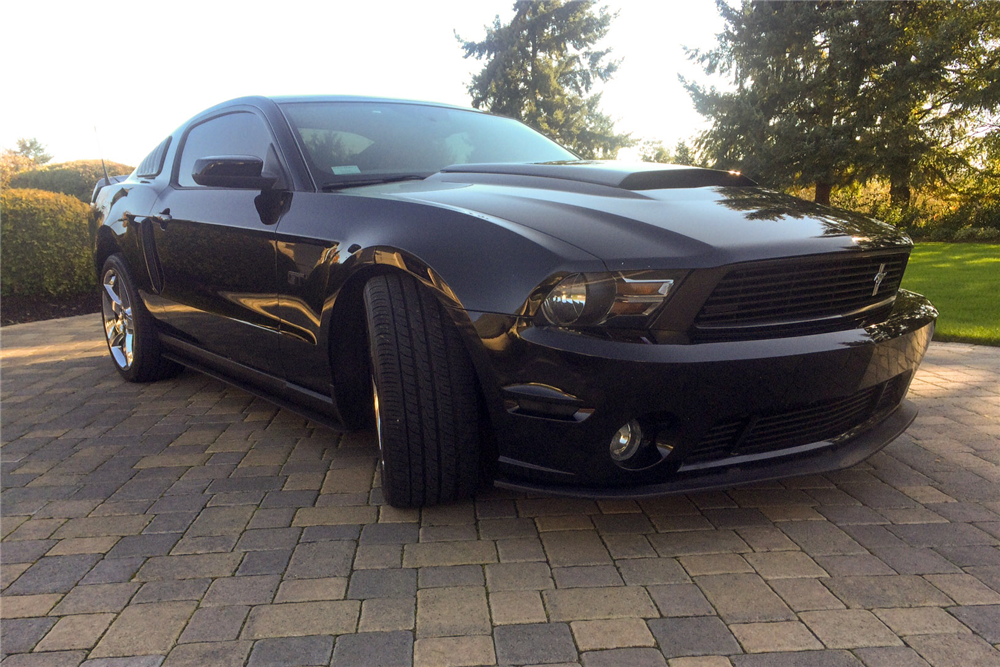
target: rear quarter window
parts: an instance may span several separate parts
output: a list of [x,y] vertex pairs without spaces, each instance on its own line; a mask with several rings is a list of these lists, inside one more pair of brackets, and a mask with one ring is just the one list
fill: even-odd
[[164,141],[159,144],[151,153],[144,158],[136,170],[136,176],[143,178],[154,178],[160,174],[162,170],[167,151],[171,142],[172,137],[167,137]]

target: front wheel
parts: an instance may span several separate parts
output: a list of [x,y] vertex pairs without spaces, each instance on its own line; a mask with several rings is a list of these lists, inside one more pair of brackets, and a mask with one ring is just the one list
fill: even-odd
[[180,370],[180,365],[163,358],[152,318],[139,297],[125,262],[119,254],[113,254],[105,261],[102,271],[102,320],[108,346],[115,368],[124,379],[133,382],[153,381],[174,375]]
[[479,405],[473,367],[456,327],[435,297],[414,278],[404,275],[389,274],[375,277],[366,284],[364,292],[369,339],[376,424],[382,467],[382,490],[388,503],[397,507],[419,507],[471,496],[478,482],[479,458]]

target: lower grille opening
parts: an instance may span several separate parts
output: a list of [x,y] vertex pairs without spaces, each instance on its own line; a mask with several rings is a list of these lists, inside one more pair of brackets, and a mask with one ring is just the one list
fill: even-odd
[[731,457],[764,454],[831,439],[841,435],[862,424],[876,414],[886,412],[900,403],[907,387],[910,373],[904,373],[884,383],[867,388],[847,397],[812,403],[785,411],[763,415],[752,415],[717,423],[684,457],[684,466],[721,461]]

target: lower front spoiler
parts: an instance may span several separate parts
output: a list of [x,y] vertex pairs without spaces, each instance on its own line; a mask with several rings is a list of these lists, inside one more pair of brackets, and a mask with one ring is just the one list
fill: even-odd
[[904,400],[896,409],[876,425],[848,441],[795,456],[772,458],[725,467],[711,472],[680,474],[665,482],[634,487],[600,487],[544,485],[497,479],[494,486],[520,491],[589,498],[637,498],[729,488],[741,485],[803,475],[818,474],[847,468],[863,461],[883,448],[900,435],[914,420],[918,411],[912,401]]

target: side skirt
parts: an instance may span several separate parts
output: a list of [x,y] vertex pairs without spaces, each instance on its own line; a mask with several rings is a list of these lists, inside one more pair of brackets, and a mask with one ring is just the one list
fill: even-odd
[[293,413],[341,433],[349,431],[338,417],[339,413],[336,403],[332,398],[210,352],[170,335],[161,334],[160,338],[166,348],[165,357],[184,366],[259,397]]

